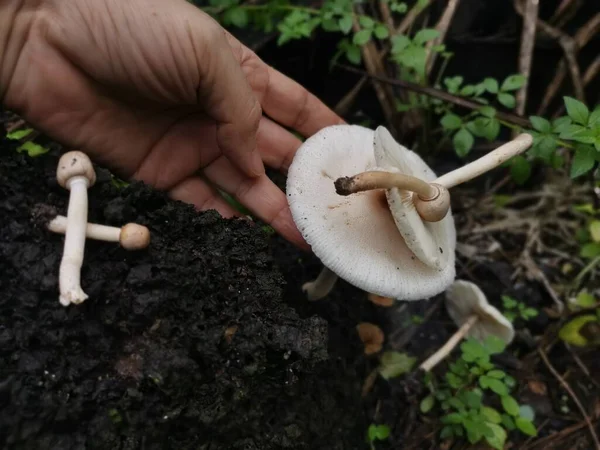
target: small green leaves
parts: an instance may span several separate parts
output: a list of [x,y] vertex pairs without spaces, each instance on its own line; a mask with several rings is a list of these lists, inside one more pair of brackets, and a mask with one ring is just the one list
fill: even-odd
[[342,33],[347,34],[351,31],[353,23],[352,15],[348,14],[340,18],[338,22],[338,25]]
[[34,131],[31,127],[26,129],[18,129],[9,133],[6,134],[6,138],[12,140],[18,140],[22,139],[30,134]]
[[519,74],[514,74],[516,75],[511,75],[507,77],[501,85],[500,90],[504,92],[510,91],[514,91],[520,89],[524,84],[526,79],[523,75]]
[[596,160],[596,151],[592,147],[585,145],[578,145],[575,151],[572,162],[570,173],[571,178],[576,178],[587,173],[594,167]]
[[387,439],[391,432],[390,427],[386,425],[379,425],[371,424],[368,429],[367,436],[368,442],[372,443],[378,440],[382,441]]
[[420,411],[425,414],[431,410],[434,406],[436,401],[434,396],[431,394],[422,399],[420,403]]
[[570,118],[575,122],[583,126],[587,125],[590,113],[586,105],[576,99],[571,97],[567,96],[563,97],[567,113]]
[[500,103],[504,106],[510,109],[514,108],[516,103],[516,101],[514,95],[504,92],[500,92],[502,93],[499,93],[497,98]]
[[453,136],[453,144],[456,152],[458,156],[463,157],[467,155],[473,147],[474,141],[474,137],[472,133],[463,127]]
[[515,399],[511,396],[509,395],[505,395],[501,397],[501,402],[504,409],[508,414],[516,418],[519,414],[519,405]]
[[529,178],[531,173],[531,166],[529,162],[525,157],[521,155],[517,155],[511,159],[510,168],[511,177],[517,184],[521,185],[525,183]]
[[391,351],[387,351],[382,354],[379,368],[379,372],[382,377],[386,379],[397,377],[412,370],[416,361],[416,357],[412,357],[405,353]]
[[515,421],[516,427],[522,432],[527,435],[532,436],[536,436],[537,432],[536,428],[532,422],[528,420],[521,417],[519,417],[515,419]]
[[492,78],[485,78],[483,82],[483,83],[485,87],[488,92],[493,94],[497,94],[499,90],[499,86],[498,81]]
[[26,152],[29,157],[35,157],[40,156],[48,152],[49,149],[31,141],[25,142],[17,148],[17,152],[21,153],[22,152]]
[[444,115],[440,121],[440,123],[444,129],[449,130],[454,130],[460,128],[462,124],[462,119],[457,115],[449,112]]
[[354,34],[352,42],[356,45],[361,46],[365,44],[370,41],[372,33],[372,29],[362,29],[360,30]]
[[542,133],[551,133],[552,131],[552,126],[550,122],[546,119],[542,117],[536,116],[530,116],[530,120],[535,130],[536,130]]
[[440,33],[434,29],[420,29],[415,35],[412,41],[415,45],[419,45],[421,46],[429,41],[434,39],[438,37]]
[[504,447],[507,438],[507,434],[505,430],[500,425],[493,423],[488,423],[487,426],[491,431],[491,435],[486,435],[486,440],[491,447],[497,450],[502,450]]

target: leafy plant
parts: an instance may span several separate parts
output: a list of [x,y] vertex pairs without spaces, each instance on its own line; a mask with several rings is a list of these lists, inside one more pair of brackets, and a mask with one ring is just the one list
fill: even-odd
[[461,355],[449,368],[441,380],[436,381],[430,372],[425,380],[431,392],[420,403],[421,412],[425,414],[432,412],[437,406],[443,415],[440,420],[444,425],[440,434],[440,439],[465,438],[472,444],[485,440],[492,448],[500,450],[504,447],[509,431],[516,430],[530,436],[535,436],[537,432],[533,422],[533,410],[525,405],[520,405],[511,394],[516,385],[515,379],[495,366],[491,361],[491,356],[503,352],[506,346],[499,338],[491,337],[482,343],[474,339],[468,339],[461,344]]
[[391,431],[388,425],[379,425],[371,424],[368,429],[367,434],[367,441],[370,445],[370,448],[373,450],[375,449],[375,442],[384,440],[388,439]]
[[[29,157],[35,157],[40,156],[48,152],[50,150],[43,146],[32,141],[27,140],[23,143],[17,148],[17,152],[26,152]],[[6,138],[10,140],[14,140],[19,141],[25,138],[31,134],[34,131],[31,127],[26,129],[18,129],[6,134]]]
[[536,317],[539,313],[537,309],[529,307],[525,304],[507,295],[504,295],[501,297],[504,309],[503,315],[510,321],[513,322],[519,317],[525,321],[531,320],[529,319]]

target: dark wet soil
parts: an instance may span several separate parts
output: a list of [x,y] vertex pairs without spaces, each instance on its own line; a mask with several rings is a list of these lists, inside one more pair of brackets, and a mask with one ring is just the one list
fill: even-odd
[[153,241],[147,250],[129,253],[115,244],[87,240],[81,284],[90,298],[80,306],[63,307],[58,303],[57,278],[63,243],[62,236],[49,234],[31,214],[40,205],[51,205],[65,215],[68,193],[55,183],[56,152],[33,159],[16,153],[5,140],[0,155],[0,447],[10,449],[337,449],[364,448],[364,433],[368,425],[359,400],[361,380],[354,361],[360,353],[360,343],[346,314],[328,330],[326,320],[308,312],[300,315],[284,301],[284,281],[270,254],[266,233],[244,220],[221,220],[215,212],[199,213],[138,183],[122,189],[113,186],[109,175],[99,169],[97,184],[89,190],[89,221],[117,226],[133,221],[150,227]]

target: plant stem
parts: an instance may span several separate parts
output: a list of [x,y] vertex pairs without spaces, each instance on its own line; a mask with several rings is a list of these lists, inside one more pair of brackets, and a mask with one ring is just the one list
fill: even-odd
[[443,346],[420,365],[420,368],[426,372],[430,371],[453,350],[476,323],[478,322],[479,318],[477,315],[472,315],[467,319],[457,331]]

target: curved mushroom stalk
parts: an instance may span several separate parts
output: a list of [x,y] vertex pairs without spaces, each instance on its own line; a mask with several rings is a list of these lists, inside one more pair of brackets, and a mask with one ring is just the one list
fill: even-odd
[[474,337],[482,341],[489,336],[496,336],[508,344],[514,339],[514,329],[510,321],[499,311],[488,303],[486,296],[476,284],[463,280],[456,280],[446,292],[445,303],[448,313],[460,329],[438,350],[420,365],[420,369],[429,372],[441,361],[449,355],[465,336]]
[[329,294],[337,282],[338,278],[337,274],[326,267],[323,267],[317,278],[314,281],[303,284],[302,289],[307,295],[308,301],[315,301],[321,299]]
[[[413,193],[412,198],[416,209],[421,218],[428,222],[436,222],[442,220],[449,211],[450,201],[447,189],[471,180],[497,167],[513,157],[522,153],[532,145],[533,139],[530,134],[524,133],[519,135],[514,139],[475,161],[442,176],[431,182],[426,182],[418,178],[401,173],[396,173],[392,171],[364,172],[348,177],[341,177],[335,180],[336,191],[341,195],[347,195],[377,189],[409,191]],[[375,133],[380,140],[384,152],[394,152],[388,147],[399,146],[384,127],[378,127]],[[387,155],[388,168],[393,168],[400,158]],[[376,137],[375,145],[377,153],[378,142]]]

